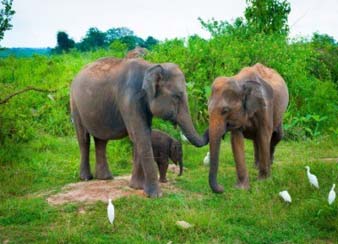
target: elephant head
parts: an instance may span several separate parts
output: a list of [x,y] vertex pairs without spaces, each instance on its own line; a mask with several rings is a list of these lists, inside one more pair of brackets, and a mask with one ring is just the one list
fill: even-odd
[[205,146],[208,142],[208,137],[206,132],[202,137],[198,135],[193,125],[188,106],[188,101],[184,75],[177,65],[169,63],[160,64],[149,67],[145,72],[142,89],[146,92],[147,99],[150,111],[151,111],[152,115],[170,121],[174,124],[178,124],[185,135],[192,144],[198,147]]
[[260,78],[256,76],[250,77],[241,77],[235,76],[233,77],[218,77],[213,83],[211,96],[209,100],[208,110],[209,114],[209,127],[210,149],[210,161],[209,184],[213,192],[219,193],[223,192],[223,187],[217,183],[217,175],[219,159],[219,154],[221,139],[227,131],[240,130],[247,127],[251,127],[252,123],[259,123],[259,119],[260,111],[264,110],[272,98],[273,94],[273,91],[270,85]]
[[183,172],[183,163],[182,158],[183,160],[182,144],[179,142],[175,140],[174,139],[171,143],[170,148],[170,157],[171,159],[176,165],[179,164],[180,171],[179,172],[179,176],[181,176]]

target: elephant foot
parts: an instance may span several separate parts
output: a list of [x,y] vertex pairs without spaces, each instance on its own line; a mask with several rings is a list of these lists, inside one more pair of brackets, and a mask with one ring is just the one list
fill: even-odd
[[250,187],[248,182],[240,182],[238,183],[234,186],[238,189],[248,190]]
[[162,179],[160,177],[159,181],[162,183],[167,183],[168,181],[166,178]]
[[217,185],[219,184],[215,185],[210,185],[211,188],[214,193],[223,193],[224,191],[224,187],[221,185]]
[[131,182],[130,180],[129,187],[130,187],[134,189],[143,189],[144,187],[144,182],[136,179],[132,177]]
[[80,179],[83,181],[88,181],[93,179],[93,175],[89,172],[90,173],[86,172],[87,173],[81,172],[80,175]]
[[162,196],[162,192],[157,182],[156,183],[148,184],[145,185],[144,189],[144,193],[145,193],[147,197],[153,198],[160,197]]
[[113,178],[112,174],[108,171],[103,172],[99,171],[97,173],[96,171],[95,178],[97,179],[104,180],[108,180],[113,179]]
[[80,170],[80,179],[84,181],[88,181],[93,179],[93,175],[91,174],[90,169],[89,167],[84,166],[82,166],[87,164],[84,163],[82,164],[81,163]]
[[258,180],[264,180],[268,178],[269,177],[269,173],[268,173],[264,171],[262,172],[263,171],[259,172]]

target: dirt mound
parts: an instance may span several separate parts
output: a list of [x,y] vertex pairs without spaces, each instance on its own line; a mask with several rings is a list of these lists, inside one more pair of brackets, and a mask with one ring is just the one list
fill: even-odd
[[[67,185],[63,187],[61,192],[54,195],[49,196],[47,199],[48,203],[52,205],[56,205],[73,202],[79,202],[92,203],[97,201],[101,201],[106,203],[108,198],[110,198],[114,200],[123,197],[131,195],[137,195],[143,197],[145,197],[143,190],[136,190],[129,187],[130,175],[126,176],[115,177],[113,180],[95,180],[84,182],[72,183]],[[161,185],[161,189],[165,192],[169,191],[174,192],[178,190],[169,182]]]

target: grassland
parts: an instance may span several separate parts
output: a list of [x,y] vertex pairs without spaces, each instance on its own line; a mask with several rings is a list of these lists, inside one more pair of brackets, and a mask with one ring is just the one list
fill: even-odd
[[[246,142],[246,157],[250,175],[251,188],[247,191],[235,189],[235,167],[228,139],[223,142],[220,163],[219,182],[225,186],[225,194],[212,194],[207,183],[208,168],[203,165],[202,160],[209,147],[197,148],[184,144],[184,162],[187,169],[181,178],[169,172],[169,178],[178,190],[173,192],[166,192],[162,198],[150,199],[134,196],[119,199],[114,202],[116,210],[116,219],[113,226],[108,223],[105,203],[99,202],[94,204],[74,203],[51,207],[46,200],[47,196],[60,190],[66,184],[79,181],[78,174],[79,153],[75,137],[57,137],[42,133],[30,142],[0,148],[0,243],[167,243],[171,241],[175,243],[338,243],[338,201],[329,207],[327,203],[327,196],[332,183],[337,183],[338,178],[337,149],[337,140],[327,137],[302,142],[284,141],[277,148],[272,177],[264,181],[257,181],[257,171],[253,165],[253,155],[251,141]],[[108,156],[111,169],[115,176],[131,173],[131,148],[129,143],[112,141],[109,145]],[[319,179],[320,190],[312,189],[307,181],[304,166],[308,164]],[[290,192],[293,202],[289,205],[281,201],[277,193],[285,188]],[[181,230],[174,224],[178,220],[184,220],[194,225],[191,229]]]

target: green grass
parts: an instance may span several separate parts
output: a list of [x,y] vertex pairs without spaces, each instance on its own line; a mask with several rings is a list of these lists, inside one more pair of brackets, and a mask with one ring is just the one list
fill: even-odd
[[[208,169],[201,163],[209,147],[197,148],[184,144],[184,162],[187,169],[181,178],[172,173],[168,173],[169,178],[179,190],[175,192],[166,192],[161,199],[148,199],[135,196],[115,200],[116,218],[113,226],[109,224],[106,214],[106,204],[101,202],[89,205],[81,203],[75,204],[65,204],[57,207],[48,205],[46,198],[49,192],[57,192],[66,184],[79,181],[78,176],[79,151],[75,137],[57,137],[41,134],[29,143],[0,147],[0,242],[21,243],[165,243],[171,241],[175,243],[338,243],[338,201],[329,207],[327,203],[327,196],[332,183],[338,183],[338,161],[328,161],[324,158],[338,158],[337,149],[337,140],[328,138],[320,138],[315,141],[305,141],[301,142],[283,141],[277,148],[275,159],[272,169],[272,177],[264,181],[257,181],[257,171],[253,166],[252,142],[246,141],[246,156],[250,177],[251,188],[247,192],[234,188],[236,181],[235,167],[228,139],[223,142],[220,161],[219,181],[225,188],[225,192],[221,194],[212,194],[207,183]],[[110,167],[114,175],[130,174],[131,170],[131,148],[129,143],[125,140],[109,142],[109,155]],[[306,177],[304,165],[309,165],[312,171],[319,178],[320,190],[311,188]],[[293,201],[291,205],[286,204],[278,197],[278,192],[285,189],[289,190]],[[184,220],[194,225],[191,229],[181,230],[174,224],[178,220]],[[79,209],[84,209],[86,213],[80,214]],[[91,152],[92,166],[94,157]]]

